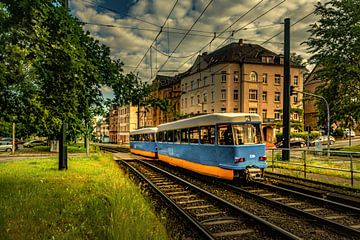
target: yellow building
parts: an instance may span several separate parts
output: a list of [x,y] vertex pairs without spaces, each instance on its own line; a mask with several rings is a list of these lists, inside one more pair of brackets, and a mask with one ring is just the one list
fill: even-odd
[[137,106],[133,106],[127,105],[128,106],[116,107],[110,112],[109,119],[109,134],[110,142],[122,144],[120,143],[129,143],[129,131],[137,129],[138,121],[137,111],[138,112]]

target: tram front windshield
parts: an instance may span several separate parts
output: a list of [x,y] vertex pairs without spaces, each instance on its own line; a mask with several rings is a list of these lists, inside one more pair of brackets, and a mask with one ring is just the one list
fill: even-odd
[[223,145],[233,145],[254,144],[258,144],[262,143],[262,139],[261,135],[260,124],[222,124],[218,126],[218,144]]

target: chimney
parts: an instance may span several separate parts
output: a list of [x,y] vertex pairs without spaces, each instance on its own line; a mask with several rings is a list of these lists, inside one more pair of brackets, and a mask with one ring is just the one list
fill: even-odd
[[243,39],[239,39],[239,45],[242,46],[243,46]]

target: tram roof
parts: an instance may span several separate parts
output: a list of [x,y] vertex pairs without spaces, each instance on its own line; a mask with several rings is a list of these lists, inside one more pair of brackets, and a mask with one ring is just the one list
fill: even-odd
[[214,113],[194,117],[192,118],[184,119],[173,122],[162,124],[158,126],[158,131],[162,131],[166,130],[186,128],[202,126],[214,125],[220,123],[243,122],[260,122],[261,120],[259,114],[247,113]]
[[143,128],[130,131],[130,134],[142,134],[151,133],[155,133],[157,132],[157,128],[155,127],[151,127],[147,128]]

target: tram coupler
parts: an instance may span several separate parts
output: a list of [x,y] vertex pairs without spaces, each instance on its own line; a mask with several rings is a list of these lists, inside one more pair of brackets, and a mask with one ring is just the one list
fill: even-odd
[[259,168],[246,168],[245,173],[244,171],[246,181],[249,182],[253,181],[254,180],[263,180],[264,178],[264,170]]

